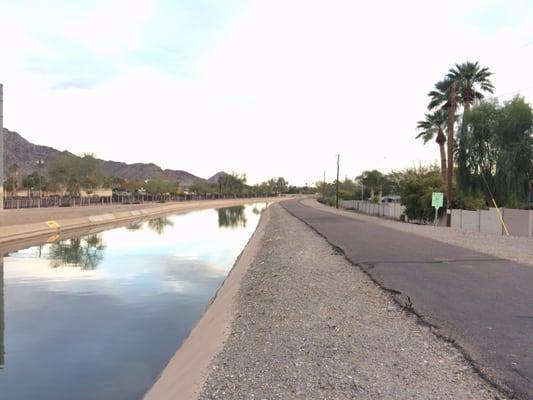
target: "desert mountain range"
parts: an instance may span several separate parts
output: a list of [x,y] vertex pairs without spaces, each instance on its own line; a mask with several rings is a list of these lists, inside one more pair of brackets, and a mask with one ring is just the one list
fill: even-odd
[[[40,158],[44,161],[43,172],[45,172],[47,167],[53,159],[59,155],[64,154],[76,156],[68,151],[60,151],[51,147],[33,144],[16,132],[8,130],[4,128],[4,143],[5,155],[4,164],[6,176],[8,173],[8,167],[16,163],[20,167],[21,175],[25,175],[37,170],[37,162]],[[100,160],[102,170],[106,175],[113,176],[118,176],[128,180],[144,180],[157,177],[165,178],[171,181],[179,180],[181,185],[187,187],[195,183],[217,183],[219,177],[226,172],[219,172],[207,179],[199,177],[183,170],[179,170],[163,169],[152,163],[141,163],[127,164],[122,162],[112,161]]]

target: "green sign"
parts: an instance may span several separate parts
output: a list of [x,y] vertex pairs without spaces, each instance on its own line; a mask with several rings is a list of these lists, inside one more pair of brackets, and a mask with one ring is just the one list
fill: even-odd
[[438,208],[443,207],[444,194],[441,192],[435,192],[433,193],[432,194],[432,206]]

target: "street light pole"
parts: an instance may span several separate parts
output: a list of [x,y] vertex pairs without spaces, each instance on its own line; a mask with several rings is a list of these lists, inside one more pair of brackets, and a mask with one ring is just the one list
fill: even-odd
[[42,166],[44,165],[44,161],[43,159],[39,159],[37,163],[39,168],[38,167],[39,183],[39,196],[38,205],[39,209],[41,207],[42,195]]

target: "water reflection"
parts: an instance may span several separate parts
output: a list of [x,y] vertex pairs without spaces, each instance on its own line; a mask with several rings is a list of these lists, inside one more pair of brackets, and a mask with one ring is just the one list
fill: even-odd
[[[3,261],[5,292],[0,284],[0,329],[5,329],[5,343],[0,341],[0,364],[6,362],[0,373],[0,398],[21,400],[94,399],[128,400],[141,398],[157,377],[200,316],[224,279],[255,228],[259,217],[250,204],[239,211],[222,212],[222,220],[236,229],[223,229],[219,224],[219,211],[207,210],[178,215],[105,231],[100,233],[24,249],[10,254]],[[69,265],[77,268],[59,267]]]
[[167,217],[161,217],[159,218],[153,219],[149,221],[148,222],[148,227],[152,230],[159,235],[162,235],[167,227],[171,227],[174,226],[173,222]]
[[[96,269],[103,259],[103,254],[105,247],[100,234],[94,234],[86,236],[74,238],[65,240],[52,244],[49,249],[48,256],[51,261],[50,266],[54,268],[65,266],[78,267],[84,270],[91,270]],[[41,254],[41,250],[39,250],[39,257]]]
[[4,306],[4,258],[0,253],[0,369],[2,369],[4,365]]
[[142,227],[142,223],[140,222],[136,222],[126,226],[127,231],[132,231],[132,232],[140,230]]
[[236,229],[235,228],[242,228],[246,227],[247,221],[244,211],[244,206],[235,206],[233,207],[229,207],[217,209],[218,215],[218,223],[219,227]]

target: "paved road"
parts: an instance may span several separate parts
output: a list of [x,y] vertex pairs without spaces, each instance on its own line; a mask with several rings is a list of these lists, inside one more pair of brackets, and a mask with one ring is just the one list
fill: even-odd
[[308,206],[295,199],[281,204],[292,214],[305,222],[326,238],[331,244],[341,249],[349,260],[363,268],[382,286],[397,292],[397,299],[403,303],[412,306],[413,310],[429,323],[438,327],[441,333],[457,341],[479,369],[492,381],[511,391],[519,399],[533,399],[533,267],[523,265],[416,235],[394,230],[364,221],[332,213]]

